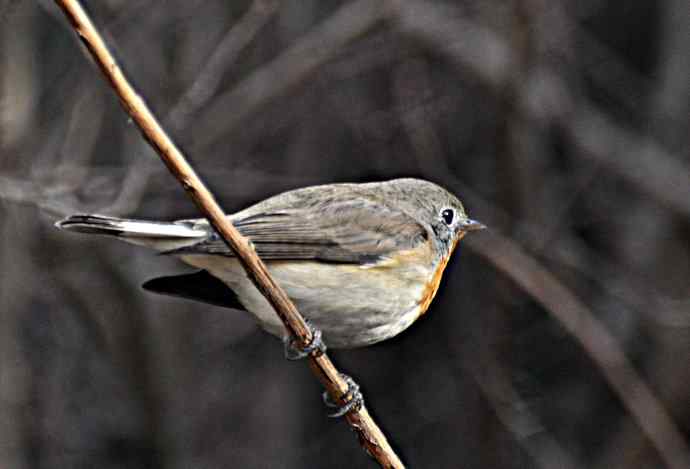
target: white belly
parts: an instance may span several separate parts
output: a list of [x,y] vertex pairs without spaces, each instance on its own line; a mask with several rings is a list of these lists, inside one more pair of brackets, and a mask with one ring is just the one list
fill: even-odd
[[[395,336],[411,325],[419,315],[419,302],[423,295],[424,285],[431,275],[432,269],[418,266],[411,269],[403,269],[398,266],[376,267],[322,263],[310,261],[268,261],[267,266],[271,274],[295,303],[299,311],[316,327],[322,330],[326,344],[334,348],[358,347],[374,343]],[[285,335],[284,327],[267,301],[246,276],[245,272],[236,259],[216,256],[195,255],[180,257],[187,263],[206,270],[223,281],[234,291],[245,308],[255,316],[262,327],[269,332],[280,337]]]

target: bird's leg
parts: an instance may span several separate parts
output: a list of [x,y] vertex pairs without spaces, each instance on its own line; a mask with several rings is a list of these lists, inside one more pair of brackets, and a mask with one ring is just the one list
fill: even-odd
[[318,352],[317,356],[325,353],[327,348],[325,343],[322,338],[321,330],[315,328],[307,322],[307,325],[311,331],[312,339],[309,343],[302,347],[293,335],[286,335],[283,340],[284,346],[285,358],[289,360],[297,360],[302,359],[308,356],[313,352]]
[[324,402],[328,407],[337,409],[332,413],[328,414],[329,417],[334,418],[342,417],[352,410],[358,410],[363,406],[364,400],[358,384],[349,376],[341,373],[341,377],[344,379],[348,386],[348,390],[340,399],[345,402],[342,406],[333,401],[327,391],[323,392],[322,397]]
[[[337,409],[332,413],[328,414],[329,417],[334,418],[342,417],[352,410],[357,410],[362,407],[364,400],[358,384],[349,375],[340,374],[347,384],[348,388],[346,393],[339,399],[345,403],[341,405],[333,401],[327,391],[323,391],[322,398],[325,404],[330,408]],[[302,347],[294,336],[286,335],[283,340],[284,344],[285,357],[289,360],[297,360],[305,358],[314,352],[318,352],[318,355],[325,353],[327,348],[325,343],[322,338],[322,333],[320,329],[314,328],[311,324],[307,323],[312,335],[312,340],[307,345]]]

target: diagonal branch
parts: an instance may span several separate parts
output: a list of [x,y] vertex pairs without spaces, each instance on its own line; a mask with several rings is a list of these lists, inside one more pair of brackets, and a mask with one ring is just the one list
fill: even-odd
[[194,142],[198,148],[214,143],[221,136],[244,122],[255,112],[271,100],[283,95],[303,81],[321,65],[330,60],[349,43],[358,38],[388,16],[389,9],[386,0],[357,0],[345,4],[327,19],[316,26],[270,62],[255,71],[229,91],[216,97],[213,104],[198,117],[198,126],[204,129],[204,135]]
[[523,252],[514,242],[496,233],[488,233],[480,239],[468,239],[468,247],[487,259],[539,302],[578,340],[590,356],[600,367],[606,379],[640,427],[653,444],[668,467],[678,469],[690,467],[690,450],[677,426],[653,392],[641,378],[614,339],[586,306],[535,260]]
[[[559,98],[558,104],[550,107],[558,111],[552,117],[554,122],[565,134],[575,147],[580,148],[583,156],[601,163],[608,169],[680,214],[687,217],[690,213],[690,169],[678,155],[672,154],[648,136],[638,136],[613,122],[588,100],[580,99],[573,95],[564,80],[555,73],[549,73],[544,76],[530,78],[548,80],[551,95]],[[397,1],[390,14],[398,30],[416,38],[441,53],[457,67],[471,71],[479,80],[497,93],[502,93],[515,69],[509,43],[499,35],[489,29],[470,23],[464,19],[459,9],[447,5],[442,8],[429,8],[427,4],[418,0]],[[534,100],[528,86],[523,86],[517,97],[520,105],[519,110],[529,119],[540,119],[537,111],[524,104]]]
[[[311,343],[312,334],[305,321],[281,287],[272,279],[265,265],[257,255],[250,241],[242,236],[227,219],[212,194],[206,187],[150,111],[144,101],[130,85],[93,24],[77,0],[55,0],[58,4],[116,92],[127,112],[141,129],[143,135],[156,151],[171,172],[183,186],[203,214],[238,258],[252,281],[273,307],[288,331],[303,345]],[[363,405],[359,409],[350,411],[345,417],[357,435],[366,452],[376,459],[381,466],[387,468],[403,468],[403,465]],[[342,404],[348,392],[348,385],[326,354],[313,353],[309,357],[310,368],[328,392],[332,399]]]
[[[259,31],[274,15],[279,5],[278,0],[254,0],[246,13],[229,29],[220,42],[213,50],[195,79],[163,119],[163,124],[172,132],[181,131],[190,117],[206,104],[217,93],[223,74],[228,66],[234,62],[247,45],[253,41]],[[122,184],[122,188],[118,197],[105,211],[128,212],[133,210],[132,205],[138,204],[147,189],[150,178],[161,168],[150,158],[139,158],[130,166]],[[140,153],[145,144],[140,142],[133,153]]]
[[210,55],[203,69],[168,114],[167,119],[172,129],[178,130],[182,128],[190,116],[194,114],[209,101],[219,88],[223,74],[228,64],[235,62],[242,51],[251,43],[258,33],[273,17],[280,4],[278,0],[254,0],[245,14],[225,35]]

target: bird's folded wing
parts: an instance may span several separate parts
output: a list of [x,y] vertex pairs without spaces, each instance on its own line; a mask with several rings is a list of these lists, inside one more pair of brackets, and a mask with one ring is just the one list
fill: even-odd
[[[365,264],[375,263],[400,250],[411,249],[426,241],[428,237],[425,228],[408,215],[388,205],[383,201],[355,193],[348,192],[343,194],[332,194],[319,198],[293,198],[286,200],[284,205],[270,199],[233,216],[231,221],[241,234],[248,237],[253,243],[258,254],[265,260],[315,260],[325,262]],[[168,253],[174,254],[206,254],[232,256],[234,255],[215,233],[195,244]]]

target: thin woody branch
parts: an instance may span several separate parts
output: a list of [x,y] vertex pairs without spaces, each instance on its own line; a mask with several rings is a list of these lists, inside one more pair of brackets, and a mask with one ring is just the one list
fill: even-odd
[[576,338],[591,357],[596,361],[609,384],[658,451],[666,466],[673,469],[690,468],[690,449],[674,421],[646,383],[641,378],[615,340],[590,310],[583,303],[536,261],[525,253],[511,240],[496,233],[490,233],[480,239],[468,240],[468,246],[501,270],[545,307]]
[[[238,258],[252,281],[273,307],[290,334],[305,346],[313,340],[311,330],[284,291],[271,277],[265,265],[257,255],[250,241],[241,235],[227,219],[212,194],[203,183],[183,155],[163,129],[143,100],[129,83],[78,0],[55,0],[58,4],[118,95],[126,111],[138,125],[143,135],[156,151],[170,171],[180,182],[203,214]],[[394,452],[382,432],[362,404],[358,410],[354,409],[346,415],[347,421],[358,436],[363,447],[383,468],[403,468],[403,464]],[[311,369],[334,401],[342,404],[348,390],[348,385],[326,354],[313,353],[308,359]]]

